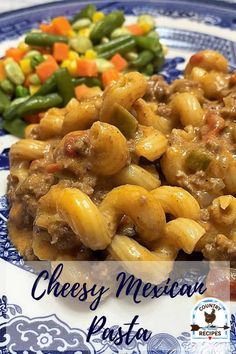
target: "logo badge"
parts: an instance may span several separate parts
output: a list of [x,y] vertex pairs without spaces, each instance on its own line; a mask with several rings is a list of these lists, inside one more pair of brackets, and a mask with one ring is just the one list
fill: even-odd
[[225,304],[221,301],[215,298],[205,298],[197,303],[194,308],[192,312],[191,337],[193,341],[200,341],[229,342],[230,338],[230,330],[229,323],[230,319],[229,312]]

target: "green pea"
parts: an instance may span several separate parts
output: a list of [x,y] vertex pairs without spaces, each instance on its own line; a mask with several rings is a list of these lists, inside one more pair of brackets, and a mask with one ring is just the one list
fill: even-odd
[[21,85],[18,85],[16,88],[16,89],[15,93],[17,98],[21,98],[24,97],[29,96],[29,90],[25,87]]

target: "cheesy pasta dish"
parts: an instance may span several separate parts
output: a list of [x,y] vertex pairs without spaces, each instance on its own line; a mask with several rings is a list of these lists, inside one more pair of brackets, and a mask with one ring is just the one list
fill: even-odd
[[161,76],[155,75],[148,79],[138,72],[130,72],[122,75],[117,81],[113,81],[104,91],[96,90],[80,100],[72,99],[65,108],[52,108],[45,112],[39,124],[32,124],[26,128],[25,139],[19,141],[11,147],[10,154],[11,167],[8,188],[8,194],[10,203],[9,232],[11,240],[26,260],[84,260],[173,261],[178,257],[189,259],[198,257],[213,260],[227,260],[236,265],[236,152],[236,73],[229,73],[227,59],[217,52],[206,50],[192,56],[185,69],[184,77],[168,85]]

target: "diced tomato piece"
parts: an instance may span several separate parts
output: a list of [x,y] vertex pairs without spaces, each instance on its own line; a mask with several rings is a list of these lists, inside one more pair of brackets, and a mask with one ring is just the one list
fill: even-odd
[[202,61],[204,59],[204,55],[201,53],[197,53],[193,55],[192,55],[189,61],[189,63],[195,66],[199,65]]
[[61,170],[61,166],[57,163],[51,163],[53,164],[49,164],[46,168],[47,172],[50,173],[55,173]]

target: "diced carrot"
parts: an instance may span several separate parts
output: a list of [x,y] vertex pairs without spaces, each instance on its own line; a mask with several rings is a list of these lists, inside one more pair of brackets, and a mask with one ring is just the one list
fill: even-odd
[[129,30],[129,32],[135,36],[142,35],[144,34],[144,31],[142,27],[138,24],[132,24],[125,27]]
[[118,53],[114,55],[111,59],[111,61],[115,66],[118,71],[120,71],[124,70],[127,66],[128,64],[126,60]]
[[75,88],[75,92],[77,100],[81,100],[87,98],[93,97],[101,94],[102,92],[101,88],[97,86],[93,87],[89,87],[84,84],[83,84],[81,85],[80,85]]
[[54,59],[53,55],[47,53],[47,54],[44,55],[44,57],[47,61],[52,62],[56,63],[55,62],[55,57]]
[[42,23],[39,27],[42,32],[53,34],[55,33],[55,31],[54,27],[51,23],[49,24]]
[[80,85],[75,88],[75,94],[77,99],[80,100],[81,98],[82,97],[88,93],[90,89],[89,87],[84,84]]
[[43,83],[44,82],[58,69],[58,65],[54,58],[53,57],[50,56],[50,57],[36,67],[36,72],[39,77],[41,82]]
[[52,20],[52,25],[56,34],[64,35],[67,36],[72,29],[70,23],[66,17],[60,16],[61,17],[57,17]]
[[104,87],[105,87],[111,83],[111,81],[115,81],[119,79],[119,73],[116,68],[112,68],[107,70],[102,73],[102,80]]
[[5,55],[7,58],[11,58],[15,60],[17,62],[19,62],[22,58],[24,56],[25,52],[18,48],[10,48],[6,51]]
[[59,62],[67,59],[69,54],[69,48],[68,44],[64,43],[61,43],[57,42],[59,43],[54,43],[53,50],[53,56],[56,61],[60,61]]
[[80,76],[93,77],[98,75],[98,72],[96,63],[94,60],[82,59],[77,59],[77,74]]
[[61,170],[61,166],[57,163],[53,163],[48,165],[47,165],[46,169],[48,173],[55,173],[60,171]]
[[6,77],[4,66],[3,61],[0,61],[0,81],[4,80]]
[[38,113],[33,114],[29,115],[28,115],[24,117],[25,121],[30,124],[40,123],[38,122],[40,122],[40,118]]

